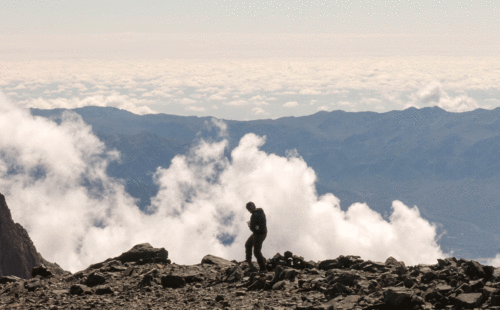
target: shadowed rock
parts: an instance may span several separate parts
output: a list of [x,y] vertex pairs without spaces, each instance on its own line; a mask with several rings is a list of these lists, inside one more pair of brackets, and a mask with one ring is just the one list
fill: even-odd
[[26,230],[19,223],[14,223],[9,209],[6,202],[4,195],[0,193],[0,278],[3,276],[15,276],[26,279],[31,278],[33,268],[43,264],[51,269],[53,273],[60,274],[66,273],[57,264],[53,264],[45,260],[37,251]]
[[145,243],[136,245],[130,250],[121,254],[121,255],[115,258],[123,263],[130,262],[134,262],[149,263],[156,262],[169,263],[168,258],[168,251],[163,248],[154,248],[148,243]]
[[[465,309],[500,309],[500,273],[497,268],[482,265],[478,262],[461,259],[441,259],[434,265],[407,266],[393,258],[388,258],[384,263],[363,260],[355,256],[342,256],[322,262],[308,262],[307,267],[302,263],[306,260],[287,251],[284,255],[278,254],[267,261],[268,272],[256,272],[245,262],[230,261],[212,256],[206,256],[199,265],[185,265],[157,262],[156,257],[164,260],[165,256],[136,256],[133,261],[123,262],[117,258],[94,264],[88,268],[66,277],[44,277],[40,274],[29,280],[12,277],[0,278],[0,309],[10,309],[12,304],[21,309],[57,309],[72,307],[76,309],[187,309],[234,309],[357,310],[410,309],[415,310],[438,309],[458,310]],[[154,247],[139,245],[132,249],[147,249],[133,252],[149,252]],[[320,265],[327,270],[318,269]]]

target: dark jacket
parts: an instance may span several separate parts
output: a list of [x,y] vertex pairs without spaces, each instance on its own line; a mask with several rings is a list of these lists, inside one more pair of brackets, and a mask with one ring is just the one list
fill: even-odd
[[267,232],[266,217],[264,212],[263,209],[259,208],[252,212],[252,213],[250,221],[250,228],[253,233],[259,235],[266,234]]

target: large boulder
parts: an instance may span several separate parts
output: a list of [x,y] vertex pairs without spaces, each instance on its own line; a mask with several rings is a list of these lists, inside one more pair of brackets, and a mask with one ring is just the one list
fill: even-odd
[[123,253],[119,256],[115,258],[123,263],[130,262],[156,262],[171,263],[168,259],[168,251],[164,248],[154,248],[148,243],[144,243],[136,245],[129,251]]
[[213,255],[207,255],[205,256],[204,256],[201,262],[203,264],[207,264],[216,265],[222,267],[228,267],[234,265],[234,263],[223,258],[218,257]]

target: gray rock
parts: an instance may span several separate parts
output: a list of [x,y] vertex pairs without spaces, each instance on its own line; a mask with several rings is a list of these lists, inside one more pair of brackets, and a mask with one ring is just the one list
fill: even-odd
[[412,300],[413,291],[409,289],[401,287],[391,287],[384,291],[384,302],[389,305],[397,307],[405,307],[409,306]]
[[271,283],[275,283],[279,281],[284,280],[284,274],[285,276],[284,270],[282,266],[278,265],[275,269],[275,273],[273,278],[271,282]]
[[456,304],[463,307],[470,308],[477,307],[481,305],[485,299],[483,294],[481,293],[462,293],[455,298]]
[[68,295],[69,294],[69,290],[65,289],[62,289],[58,290],[53,290],[52,293],[58,296]]
[[385,262],[385,265],[392,265],[398,263],[398,262],[395,258],[391,256],[392,257],[387,258]]
[[441,294],[446,294],[450,293],[453,289],[450,285],[444,284],[440,284],[436,286],[436,290]]
[[284,288],[286,283],[286,281],[284,280],[282,280],[277,282],[272,286],[272,290],[280,290]]
[[179,276],[173,275],[166,275],[168,276],[163,276],[161,279],[161,283],[164,288],[180,288],[185,286],[186,284],[186,282],[184,278]]
[[481,265],[478,262],[474,261],[469,261],[466,263],[467,267],[466,272],[469,277],[471,277],[471,279],[478,278],[482,278],[486,277],[486,274],[484,270]]
[[113,294],[113,290],[107,285],[100,285],[95,288],[95,294],[98,295],[102,295]]
[[2,284],[14,282],[21,281],[22,279],[16,276],[4,276],[0,278],[0,284]]
[[139,284],[140,287],[148,287],[152,285],[153,277],[153,275],[149,274],[145,274],[142,278]]
[[129,267],[127,268],[121,273],[125,276],[133,276],[135,273],[135,268],[133,267]]
[[484,287],[484,280],[482,279],[477,279],[479,280],[470,281],[469,284],[472,292],[476,292],[480,290],[480,289]]
[[42,264],[42,265],[35,267],[32,269],[32,273],[31,273],[33,278],[39,275],[43,278],[47,278],[53,276],[53,274],[49,268]]
[[286,269],[284,272],[284,279],[292,282],[294,281],[297,274],[297,271],[294,269]]
[[36,280],[28,282],[25,286],[28,291],[28,292],[32,292],[41,287],[43,287],[43,285],[40,280],[36,279]]
[[199,272],[195,270],[187,270],[185,271],[175,271],[177,272],[171,274],[172,276],[176,276],[184,279],[185,283],[189,283],[202,282],[204,278],[203,279],[203,275]]
[[85,285],[79,284],[75,284],[70,287],[69,292],[70,294],[75,295],[91,294],[92,293],[90,289],[90,288]]
[[226,260],[226,259],[211,255],[205,255],[200,263],[205,264],[217,265],[222,267],[226,267],[234,265],[235,264],[228,260]]
[[107,281],[106,280],[102,273],[93,272],[88,276],[84,282],[85,285],[89,287],[97,286],[98,285],[103,284]]
[[242,269],[238,266],[234,266],[236,267],[229,267],[226,271],[227,278],[226,279],[227,282],[232,283],[239,281],[244,277],[244,273]]
[[493,306],[500,306],[500,295],[492,295],[491,298],[490,304]]
[[123,263],[128,262],[140,262],[138,261],[147,262],[160,262],[169,263],[168,256],[168,251],[163,248],[154,248],[148,243],[144,243],[136,245],[130,250],[121,254],[121,255],[115,258]]
[[343,310],[352,310],[356,308],[361,297],[362,296],[356,295],[349,295],[344,298],[340,301],[332,302],[334,309]]

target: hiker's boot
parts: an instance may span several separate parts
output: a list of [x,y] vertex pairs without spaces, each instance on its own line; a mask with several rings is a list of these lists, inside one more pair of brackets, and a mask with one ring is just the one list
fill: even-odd
[[257,270],[257,269],[253,264],[252,262],[248,262],[247,260],[247,263],[249,267],[249,271],[252,272],[256,272]]
[[267,273],[268,270],[267,269],[266,264],[260,264],[260,272],[263,273]]

